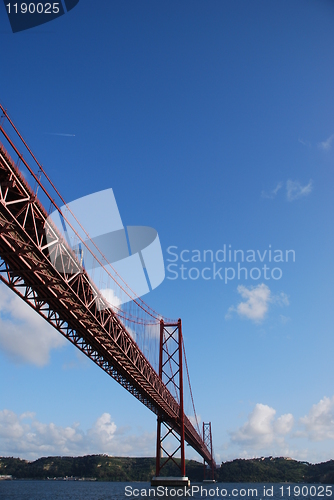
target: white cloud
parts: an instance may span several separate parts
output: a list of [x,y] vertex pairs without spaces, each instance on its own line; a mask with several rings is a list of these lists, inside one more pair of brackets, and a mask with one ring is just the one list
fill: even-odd
[[300,433],[301,436],[307,436],[312,441],[319,441],[323,440],[334,439],[334,396],[331,398],[325,397],[319,401],[319,403],[313,405],[308,415],[307,415],[300,419],[300,422],[304,428],[304,432]]
[[129,433],[129,429],[117,428],[109,413],[103,413],[95,422],[92,427],[85,432],[81,429],[79,422],[65,427],[58,426],[53,423],[44,424],[37,420],[35,414],[27,412],[17,416],[13,411],[5,410],[0,411],[0,443],[1,453],[5,456],[14,456],[32,460],[46,455],[73,456],[81,456],[87,454],[104,454],[122,456],[152,456],[155,451],[155,432],[138,435]]
[[332,459],[332,452],[334,436],[334,397],[325,397],[311,407],[307,415],[296,420],[290,412],[277,418],[275,409],[267,405],[261,404],[256,404],[244,424],[230,433],[230,440],[222,446],[218,447],[224,460],[231,460],[235,458],[250,458],[261,455],[266,455],[291,457],[297,460],[306,460],[313,463],[318,463]]
[[289,201],[293,201],[302,197],[308,195],[312,192],[313,188],[313,182],[311,179],[307,185],[303,186],[297,181],[288,180],[286,184],[287,196],[287,200]]
[[332,147],[332,143],[334,139],[334,134],[333,134],[326,139],[326,140],[319,143],[318,142],[318,147],[323,150],[325,151],[329,151]]
[[279,182],[274,189],[268,192],[262,191],[261,194],[262,197],[270,199],[274,199],[276,196],[279,190],[282,188],[283,184],[282,182]]
[[0,411],[0,439],[14,439],[21,438],[24,434],[24,429],[20,421],[13,412],[9,411],[5,409],[6,410]]
[[231,433],[231,441],[245,448],[260,449],[264,449],[276,444],[283,445],[282,437],[287,435],[292,429],[294,421],[292,414],[285,414],[275,420],[276,411],[274,408],[258,403],[250,414],[246,423],[236,431]]
[[289,304],[289,300],[287,295],[283,292],[280,293],[276,295],[272,296],[271,297],[271,302],[272,302],[281,306],[288,306]]
[[272,443],[273,439],[273,422],[276,411],[272,408],[266,405],[260,404],[256,404],[254,409],[249,416],[247,422],[242,427],[232,434],[232,441],[258,447],[262,447]]
[[280,417],[274,422],[274,430],[276,434],[280,435],[284,435],[288,434],[291,430],[293,426],[294,422],[294,419],[292,414],[285,414]]
[[111,416],[107,413],[103,413],[96,421],[92,429],[88,430],[88,435],[92,440],[93,442],[98,443],[101,448],[101,446],[106,449],[110,447],[116,431],[116,424],[111,421]]
[[237,311],[239,315],[244,316],[248,318],[253,320],[258,321],[263,319],[268,309],[268,303],[270,299],[270,295],[271,293],[269,287],[263,284],[261,284],[254,288],[248,289],[243,285],[238,286],[238,291],[241,295],[243,299],[247,300],[244,302],[240,302],[237,307]]
[[[296,427],[294,423],[295,419],[291,413],[285,414],[277,418],[275,409],[266,405],[260,404],[256,404],[253,410],[248,417],[247,421],[237,430],[230,433],[231,437],[231,441],[228,445],[229,449],[231,444],[235,444],[242,449],[242,455],[246,457],[254,454],[254,450],[261,449],[272,455],[281,453],[286,456],[293,456],[297,459],[313,461],[313,462],[330,459],[331,447],[329,441],[334,440],[334,397],[325,397],[312,406],[308,414],[298,420]],[[299,445],[292,450],[288,445],[286,440],[288,439],[302,439],[302,449]],[[314,442],[321,441],[325,443],[321,449],[307,446],[305,438],[309,441]]]
[[39,366],[45,366],[48,362],[51,349],[62,347],[67,341],[60,334],[20,298],[5,285],[1,284],[0,287],[0,347],[13,361],[30,363]]
[[[117,296],[114,290],[109,288],[105,288],[107,289],[101,289],[100,292],[102,296],[108,303],[110,307],[114,310],[116,309],[119,310],[122,303],[121,299]],[[108,307],[104,306],[104,309]],[[100,304],[98,304],[99,308]]]
[[226,319],[231,317],[232,312],[236,312],[239,316],[244,317],[258,323],[263,320],[269,308],[269,303],[275,303],[281,306],[285,305],[289,305],[289,301],[287,295],[283,293],[283,292],[277,295],[272,295],[268,286],[262,283],[255,287],[248,288],[240,284],[237,289],[238,292],[244,300],[235,307],[231,306],[228,310],[226,317]]
[[[287,180],[286,185],[286,192],[287,200],[292,201],[307,195],[311,193],[313,189],[313,182],[311,179],[308,184],[304,186],[297,181]],[[264,191],[261,192],[261,197],[269,199],[274,199],[279,191],[283,186],[283,182],[279,182],[274,189],[268,192]]]

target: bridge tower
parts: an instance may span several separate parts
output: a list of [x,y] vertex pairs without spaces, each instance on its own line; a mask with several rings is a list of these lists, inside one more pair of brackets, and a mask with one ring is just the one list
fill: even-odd
[[[189,485],[188,477],[185,476],[185,421],[183,395],[183,369],[182,328],[181,319],[176,323],[165,323],[161,318],[160,323],[159,375],[159,377],[165,385],[175,397],[179,405],[179,414],[176,424],[169,419],[166,415],[158,412],[157,421],[156,473],[156,475],[152,480],[152,485],[161,485],[180,486]],[[173,462],[180,470],[180,477],[161,477],[161,469],[169,462]],[[173,442],[175,447],[172,451],[167,451],[166,443],[169,438],[173,438]],[[180,464],[175,459],[177,452],[181,455]]]
[[205,423],[203,421],[203,441],[206,446],[210,452],[211,456],[211,461],[207,462],[204,458],[203,460],[204,468],[204,481],[211,482],[215,480],[215,464],[213,456],[212,434],[211,429],[211,422]]

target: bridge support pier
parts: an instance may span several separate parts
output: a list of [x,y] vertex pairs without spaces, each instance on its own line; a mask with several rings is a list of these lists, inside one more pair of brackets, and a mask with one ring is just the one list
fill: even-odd
[[[160,321],[160,340],[159,363],[159,376],[171,393],[176,395],[176,399],[179,403],[179,415],[176,423],[171,422],[166,416],[159,414],[157,418],[157,436],[156,459],[156,476],[152,479],[151,484],[156,486],[160,485],[165,486],[186,486],[190,484],[189,480],[185,475],[185,441],[184,418],[183,391],[183,360],[182,337],[182,331],[181,318],[177,323],[171,324],[165,324],[163,320]],[[173,463],[180,469],[180,477],[171,476],[167,477],[161,476],[161,470],[169,463]],[[172,437],[175,444],[175,450],[171,452],[167,451],[166,442]],[[176,454],[181,454],[181,458],[176,460]],[[165,470],[167,473],[167,466]]]

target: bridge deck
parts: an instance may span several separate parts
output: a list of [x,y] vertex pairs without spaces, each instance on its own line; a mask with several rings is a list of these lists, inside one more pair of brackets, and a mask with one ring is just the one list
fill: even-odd
[[[61,239],[56,229],[47,222],[48,215],[38,200],[35,194],[0,143],[0,279],[12,289],[61,333],[107,373],[156,414],[161,414],[179,433],[179,405],[152,367],[115,313],[109,308],[105,307],[104,299],[91,281],[67,243]],[[208,463],[211,459],[210,452],[188,418],[185,418],[185,439]],[[61,270],[56,270],[50,259],[50,255],[56,256],[61,264]],[[16,150],[1,126],[0,130]]]

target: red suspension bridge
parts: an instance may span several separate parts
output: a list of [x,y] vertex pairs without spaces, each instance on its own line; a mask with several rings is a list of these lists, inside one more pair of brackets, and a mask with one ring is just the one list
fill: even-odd
[[[104,255],[89,237],[74,213],[63,208],[66,203],[20,134],[4,108],[0,105],[2,114],[0,120],[0,279],[58,331],[147,407],[157,415],[156,477],[160,477],[165,464],[172,461],[180,467],[181,476],[185,477],[185,441],[203,458],[206,467],[211,469],[212,480],[215,466],[212,448],[211,424],[203,424],[202,434],[199,428],[192,396],[183,340],[181,319],[176,321],[162,317],[134,293],[110,265]],[[90,253],[113,288],[117,288],[118,296],[127,296],[120,307],[110,304],[100,290],[98,276],[90,277],[84,266],[82,256],[75,249],[79,246],[86,254]],[[54,211],[58,212],[75,236],[76,244],[71,246],[50,219],[49,214]],[[187,375],[194,415],[193,422],[184,412],[184,370]],[[172,437],[175,443],[173,451],[165,443]],[[182,460],[175,460],[177,455]]]

